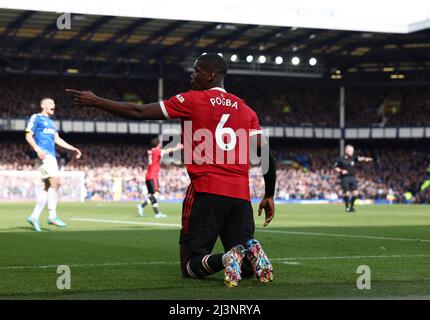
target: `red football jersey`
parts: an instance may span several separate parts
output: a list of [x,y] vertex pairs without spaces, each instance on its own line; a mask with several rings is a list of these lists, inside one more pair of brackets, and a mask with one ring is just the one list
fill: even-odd
[[156,147],[149,150],[148,151],[148,166],[146,176],[146,180],[158,179],[159,172],[160,170],[161,152],[161,148],[160,147]]
[[184,161],[192,183],[196,191],[243,199],[250,201],[249,182],[249,136],[262,133],[256,113],[239,98],[221,88],[213,88],[209,90],[197,91],[190,91],[176,95],[167,100],[160,102],[162,110],[166,118],[181,118],[183,143],[184,147]]

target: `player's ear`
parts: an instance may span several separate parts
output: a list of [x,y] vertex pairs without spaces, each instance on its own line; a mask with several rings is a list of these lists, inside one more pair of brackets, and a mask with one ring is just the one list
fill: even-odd
[[215,72],[209,72],[208,75],[208,82],[212,82],[214,80],[215,76]]

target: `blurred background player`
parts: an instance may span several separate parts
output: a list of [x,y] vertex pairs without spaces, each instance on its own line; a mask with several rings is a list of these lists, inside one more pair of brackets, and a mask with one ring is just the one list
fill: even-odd
[[44,183],[44,190],[39,194],[36,205],[32,213],[28,218],[28,221],[38,233],[41,231],[39,219],[42,211],[47,203],[49,213],[48,224],[60,227],[65,227],[66,225],[57,215],[56,210],[58,197],[59,179],[59,171],[56,156],[55,143],[62,147],[75,152],[78,160],[81,156],[80,150],[64,141],[59,135],[56,129],[54,121],[50,118],[54,115],[55,109],[55,104],[53,100],[49,98],[43,98],[40,103],[41,108],[41,112],[37,114],[33,114],[28,122],[26,129],[26,140],[37,154],[38,159],[37,163]]
[[358,162],[369,162],[374,160],[370,157],[356,156],[354,153],[354,147],[351,145],[345,145],[344,156],[340,157],[335,164],[335,170],[340,174],[341,184],[343,192],[343,196],[345,207],[346,212],[355,212],[354,203],[358,195],[357,186],[357,182],[355,176],[355,164]]
[[164,218],[168,216],[159,211],[159,204],[157,201],[156,196],[158,196],[159,190],[159,175],[161,160],[165,154],[179,150],[182,148],[182,145],[180,144],[174,148],[162,149],[162,145],[159,137],[156,137],[151,140],[151,148],[148,152],[148,166],[146,176],[146,184],[148,192],[148,197],[142,203],[137,205],[139,215],[143,217],[144,215],[144,209],[146,205],[151,204],[155,214],[155,218]]

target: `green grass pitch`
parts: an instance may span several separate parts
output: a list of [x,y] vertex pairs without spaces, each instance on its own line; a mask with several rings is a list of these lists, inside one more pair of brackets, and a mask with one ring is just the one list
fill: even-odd
[[[430,298],[430,206],[358,206],[355,214],[346,214],[341,205],[278,205],[275,220],[266,228],[262,227],[263,217],[256,217],[256,234],[272,261],[275,270],[273,283],[262,285],[254,279],[243,279],[237,288],[229,289],[224,287],[221,272],[204,280],[184,279],[180,276],[179,265],[178,239],[181,208],[180,204],[161,204],[162,211],[170,216],[166,219],[154,219],[151,207],[147,209],[145,218],[139,217],[134,203],[59,203],[59,215],[69,226],[63,229],[46,225],[46,210],[41,217],[43,233],[34,233],[25,220],[33,207],[33,203],[0,203],[0,299],[45,299],[283,299],[306,298]],[[59,290],[56,285],[58,265],[68,265],[71,269],[71,290]],[[359,290],[356,285],[358,276],[357,269],[359,265],[368,265],[371,271],[371,289]],[[214,252],[221,251],[219,242]]]

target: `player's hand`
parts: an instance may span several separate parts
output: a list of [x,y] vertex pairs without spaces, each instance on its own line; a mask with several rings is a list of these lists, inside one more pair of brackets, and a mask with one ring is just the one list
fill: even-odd
[[67,93],[72,95],[74,105],[85,107],[89,107],[94,106],[97,99],[97,97],[93,92],[89,91],[81,91],[70,89],[66,89]]
[[80,150],[77,148],[76,148],[73,150],[76,154],[76,159],[80,159],[82,154]]
[[40,160],[44,160],[46,157],[45,153],[41,150],[38,150],[37,153],[37,155]]
[[342,176],[343,175],[349,174],[348,173],[348,171],[344,169],[341,171]]
[[264,210],[266,219],[265,220],[264,226],[266,226],[271,222],[274,217],[275,213],[275,209],[273,197],[269,197],[267,198],[263,198],[263,199],[260,203],[258,211],[258,216],[261,216],[262,211]]

